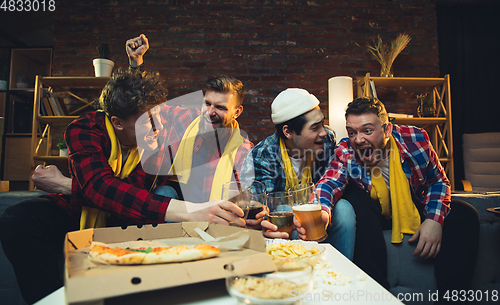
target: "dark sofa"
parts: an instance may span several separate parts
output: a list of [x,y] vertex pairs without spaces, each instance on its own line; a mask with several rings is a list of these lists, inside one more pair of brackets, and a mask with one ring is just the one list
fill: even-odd
[[[479,297],[479,290],[484,298],[479,302],[472,302],[472,304],[498,304],[498,298],[496,302],[490,298],[495,289],[500,295],[500,218],[487,211],[487,208],[500,206],[500,194],[491,194],[487,195],[477,194],[452,194],[453,198],[459,199],[468,202],[476,208],[480,216],[480,226],[479,247],[472,288]],[[409,236],[405,236],[403,243],[397,246],[390,243],[391,231],[385,231],[384,235],[386,242],[388,254],[388,279],[391,286],[390,290],[395,296],[399,295],[405,304],[433,304],[429,299],[429,291],[436,292],[436,283],[433,274],[433,266],[431,261],[419,259],[412,256],[415,246],[407,243]],[[486,301],[486,294],[489,294],[489,301]],[[414,301],[407,301],[413,297]],[[424,298],[417,301],[420,296]]]
[[[13,269],[10,263],[5,256],[2,246],[0,245],[0,303],[4,305],[24,305],[26,304],[21,295],[19,289]],[[5,209],[12,204],[22,200],[43,195],[45,193],[41,191],[11,191],[9,192],[4,192],[0,193],[0,215],[2,215]]]

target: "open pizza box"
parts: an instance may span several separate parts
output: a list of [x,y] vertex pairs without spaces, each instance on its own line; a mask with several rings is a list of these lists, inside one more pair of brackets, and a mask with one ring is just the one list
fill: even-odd
[[[270,272],[277,270],[271,258],[265,251],[266,244],[261,232],[237,227],[220,225],[203,222],[160,224],[156,226],[146,225],[141,227],[131,226],[124,229],[120,227],[93,229],[71,232],[66,235],[65,246],[65,282],[66,300],[67,304],[82,303],[92,303],[96,301],[123,295],[221,279],[226,277],[225,265],[237,260],[243,260],[248,261],[246,273],[251,274]],[[211,244],[202,240],[194,228],[199,228],[216,238],[222,238],[221,253],[216,257],[202,260],[179,263],[172,263],[148,265],[136,265],[126,266],[106,265],[92,262],[88,256],[88,251],[92,241],[97,241],[109,244],[133,241],[164,240],[190,240],[197,239],[201,242]],[[223,246],[230,243],[229,247]]]

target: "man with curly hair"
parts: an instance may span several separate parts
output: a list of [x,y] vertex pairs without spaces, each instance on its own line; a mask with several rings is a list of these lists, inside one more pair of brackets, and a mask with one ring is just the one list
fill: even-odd
[[[117,70],[102,91],[99,101],[102,110],[89,112],[74,121],[68,126],[65,137],[69,153],[69,166],[71,178],[61,177],[60,194],[51,194],[17,203],[6,209],[0,220],[0,237],[4,251],[13,266],[24,299],[29,303],[34,303],[63,285],[63,244],[66,233],[83,228],[135,224],[192,221],[204,221],[223,224],[235,223],[244,226],[246,221],[237,216],[243,216],[243,211],[232,203],[220,200],[207,201],[206,208],[191,211],[185,202],[156,194],[150,191],[152,185],[157,182],[161,185],[163,181],[155,181],[155,176],[146,173],[140,163],[140,152],[137,145],[139,141],[155,149],[157,144],[157,132],[163,128],[160,114],[167,95],[166,87],[157,75],[150,73],[141,73],[132,70],[126,71]],[[36,168],[34,180],[41,181],[45,175],[50,182],[54,180],[53,174],[60,174],[54,166]],[[27,245],[36,250],[36,255],[29,251],[18,251]]]

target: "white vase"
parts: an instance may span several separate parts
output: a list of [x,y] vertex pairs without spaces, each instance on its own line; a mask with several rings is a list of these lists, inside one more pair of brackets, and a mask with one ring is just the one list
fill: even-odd
[[95,71],[95,76],[98,77],[107,77],[111,76],[112,69],[114,65],[114,62],[108,59],[98,58],[97,58],[93,60],[93,63]]
[[0,90],[6,90],[7,88],[8,82],[5,80],[0,80]]
[[22,89],[31,88],[29,87],[34,87],[34,85],[30,85],[29,80],[29,78],[25,75],[18,75],[16,78],[16,88]]
[[59,154],[59,156],[68,156],[68,152],[66,147],[65,149],[60,149]]

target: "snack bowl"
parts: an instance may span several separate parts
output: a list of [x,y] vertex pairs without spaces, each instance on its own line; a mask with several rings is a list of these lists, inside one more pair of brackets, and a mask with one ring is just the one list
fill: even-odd
[[244,273],[248,270],[245,260],[236,261],[225,266],[226,272],[226,287],[228,292],[232,297],[236,298],[239,304],[273,305],[278,304],[295,304],[300,301],[300,295],[309,292],[313,289],[313,266],[307,262],[302,260],[291,260],[281,259],[275,262],[278,271],[270,273],[249,275]]
[[266,239],[266,250],[268,254],[272,256],[273,261],[284,259],[302,260],[314,266],[318,261],[321,261],[321,258],[324,253],[326,249],[323,245],[321,245],[316,242],[311,242],[299,240],[270,239],[269,239]]

